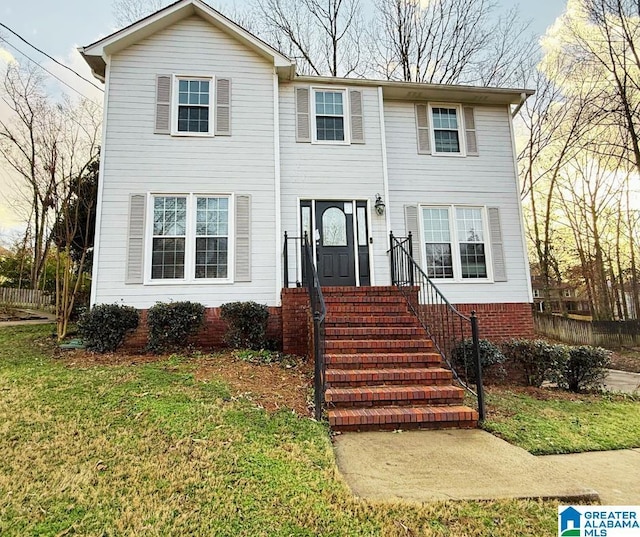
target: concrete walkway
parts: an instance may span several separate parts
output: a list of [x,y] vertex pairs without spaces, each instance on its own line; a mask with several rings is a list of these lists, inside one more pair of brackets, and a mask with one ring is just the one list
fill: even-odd
[[[337,436],[334,444],[338,467],[355,494],[364,498],[379,500],[400,499],[418,502],[445,500],[515,498],[559,498],[571,504],[586,499],[598,499],[595,485],[603,486],[599,479],[607,479],[607,490],[614,490],[621,476],[625,476],[626,482],[638,476],[638,472],[628,470],[632,460],[624,456],[624,463],[619,466],[613,454],[609,457],[612,467],[592,479],[584,479],[582,474],[589,464],[581,468],[578,460],[565,464],[550,457],[537,457],[484,431],[478,430],[445,430],[441,431],[425,431],[350,433]],[[634,504],[635,492],[626,498],[627,504]]]
[[609,505],[640,505],[640,449],[635,449],[537,457],[482,430],[453,430],[449,431],[427,431],[348,433],[335,438],[335,449],[338,466],[346,481],[357,496],[375,500],[405,500],[419,502],[446,500],[517,498],[557,498],[567,503],[578,503],[586,499],[596,500]]
[[640,394],[640,373],[635,373],[617,370],[613,370],[609,369],[604,384],[604,388],[608,391],[615,391]]
[[47,312],[18,308],[22,311],[32,315],[40,317],[39,319],[22,320],[10,321],[0,321],[0,328],[6,326],[24,326],[42,324],[48,324],[56,322],[56,315]]

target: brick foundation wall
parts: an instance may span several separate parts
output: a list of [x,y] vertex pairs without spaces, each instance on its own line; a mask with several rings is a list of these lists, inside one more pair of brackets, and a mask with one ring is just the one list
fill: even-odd
[[[191,343],[196,346],[203,349],[218,349],[227,347],[224,341],[227,325],[220,316],[220,308],[207,308],[205,311],[205,319],[204,326],[196,336],[192,339]],[[124,350],[135,351],[141,350],[146,346],[148,334],[147,319],[147,314],[148,310],[141,310],[140,322],[137,330],[127,338],[123,346]],[[269,307],[269,319],[267,329],[267,340],[274,341],[277,348],[281,348],[282,338],[282,312],[280,307]]]
[[281,321],[282,323],[282,347],[284,353],[306,356],[308,352],[310,332],[309,327],[310,320],[308,292],[306,288],[284,288],[281,295],[282,305]]
[[496,304],[455,304],[456,309],[468,317],[472,311],[476,311],[479,323],[480,338],[498,342],[513,338],[524,338],[531,339],[535,338],[532,308],[530,303],[500,303]]

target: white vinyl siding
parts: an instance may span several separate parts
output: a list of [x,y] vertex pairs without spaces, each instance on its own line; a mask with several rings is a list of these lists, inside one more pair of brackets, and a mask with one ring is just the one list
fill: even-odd
[[[148,308],[158,301],[192,300],[213,307],[236,300],[251,300],[271,306],[278,305],[275,268],[277,260],[275,228],[276,214],[274,136],[274,103],[273,65],[228,35],[198,17],[191,17],[151,36],[111,58],[109,102],[105,112],[106,131],[103,146],[104,157],[102,218],[100,224],[100,249],[96,256],[100,277],[96,282],[95,303],[123,302],[139,308]],[[127,256],[130,193],[142,190],[157,193],[233,193],[236,200],[244,193],[251,193],[251,219],[245,218],[242,250],[246,262],[242,282],[235,278],[227,284],[197,284],[174,281],[144,286],[143,282],[124,284],[128,274],[124,261]],[[233,136],[160,136],[155,134],[157,75],[173,73],[199,77],[224,76],[231,80]],[[230,252],[230,276],[236,272],[231,256],[242,247],[237,244]]]
[[[416,210],[418,204],[427,207],[455,205],[459,206],[486,207],[487,225],[491,227],[491,233],[485,243],[492,258],[488,263],[489,272],[493,274],[492,280],[467,279],[463,282],[441,279],[437,285],[450,301],[457,304],[472,303],[529,302],[529,284],[526,253],[523,247],[523,232],[519,210],[520,201],[518,180],[515,174],[513,149],[510,126],[510,112],[508,106],[474,106],[474,117],[480,153],[473,158],[431,158],[417,152],[416,104],[398,101],[385,101],[385,118],[390,191],[387,206],[390,217],[390,229],[398,236],[406,235],[410,231],[405,214]],[[422,237],[416,241],[414,232],[414,254],[422,259]],[[491,217],[492,212],[496,217],[495,227]],[[498,260],[501,268],[500,278],[498,272]],[[501,232],[494,235],[494,227]],[[420,217],[412,220],[419,223]],[[499,261],[498,252],[502,254]]]

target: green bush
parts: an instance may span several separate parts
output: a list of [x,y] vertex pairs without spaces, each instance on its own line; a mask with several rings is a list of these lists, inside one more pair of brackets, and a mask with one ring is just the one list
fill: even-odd
[[543,340],[514,339],[501,344],[501,349],[508,361],[512,362],[516,369],[522,372],[526,385],[539,387],[547,380],[553,380],[555,372],[560,364],[564,363],[567,358],[567,347],[563,345],[552,345]]
[[[473,354],[473,340],[470,338],[464,340],[454,347],[452,351],[452,363],[458,374],[464,377],[471,382],[475,382],[476,378],[475,365],[475,360]],[[504,369],[502,365],[505,360],[505,356],[501,352],[499,348],[488,340],[480,339],[479,344],[480,357],[483,373],[487,372],[496,377],[504,376]]]
[[610,365],[610,358],[611,352],[603,348],[588,346],[568,347],[566,359],[559,363],[554,375],[554,379],[561,388],[567,389],[573,392],[579,392],[584,390],[597,388],[601,386],[606,376],[606,370]]
[[149,309],[147,317],[147,323],[149,331],[147,350],[156,353],[182,349],[187,346],[189,337],[195,335],[203,325],[205,308],[202,304],[186,301],[181,302],[163,303],[159,302]]
[[139,313],[135,308],[116,304],[102,304],[95,306],[90,310],[83,313],[78,322],[78,331],[88,349],[102,353],[115,351],[123,342],[127,334],[137,328],[139,323]]
[[221,316],[228,324],[228,329],[225,338],[226,343],[233,348],[245,348],[255,350],[263,349],[267,346],[266,335],[269,314],[267,306],[251,301],[245,302],[234,302],[221,305]]

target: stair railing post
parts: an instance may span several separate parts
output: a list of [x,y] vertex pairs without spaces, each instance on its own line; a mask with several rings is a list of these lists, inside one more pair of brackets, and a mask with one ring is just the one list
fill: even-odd
[[[415,282],[414,277],[414,269],[413,265],[410,261],[409,264],[409,272],[410,284],[413,288]],[[413,232],[409,231],[408,236],[408,245],[409,255],[413,260],[412,233]]]
[[394,238],[392,230],[390,233],[390,257],[391,273],[392,285],[397,285],[397,282],[395,266],[395,255]]
[[486,416],[482,375],[482,367],[480,355],[478,321],[475,311],[472,311],[470,318],[471,322],[474,362],[476,371],[476,383],[478,404],[479,422],[484,422]]
[[284,233],[284,253],[283,251],[284,259],[283,263],[284,269],[284,287],[287,288],[289,287],[289,281],[288,277],[289,273],[288,266],[288,235],[286,230]]

